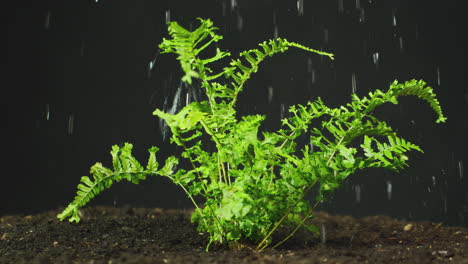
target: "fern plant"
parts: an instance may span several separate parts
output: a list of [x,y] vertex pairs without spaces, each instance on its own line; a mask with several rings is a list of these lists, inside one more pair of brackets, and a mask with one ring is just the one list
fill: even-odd
[[[263,250],[272,243],[272,234],[282,227],[293,227],[292,232],[272,247],[277,246],[289,238],[300,228],[305,228],[313,232],[319,232],[315,226],[307,224],[307,219],[313,217],[313,210],[350,175],[357,170],[373,167],[380,167],[396,170],[406,167],[408,158],[405,153],[412,150],[422,151],[418,146],[399,137],[387,123],[372,115],[374,109],[384,103],[397,104],[400,96],[414,95],[427,102],[437,115],[437,123],[446,121],[439,103],[431,87],[421,80],[413,80],[403,83],[393,82],[387,91],[376,90],[361,98],[353,94],[351,102],[338,108],[329,108],[320,98],[304,105],[298,104],[289,108],[290,116],[282,120],[282,128],[277,131],[258,131],[265,115],[249,115],[238,118],[235,108],[238,96],[250,76],[257,71],[261,62],[277,53],[296,48],[333,59],[333,54],[320,51],[280,38],[259,43],[260,48],[244,51],[219,72],[212,70],[209,65],[231,55],[217,48],[211,58],[200,54],[221,39],[210,19],[199,19],[201,24],[196,30],[190,31],[173,22],[168,23],[170,39],[164,39],[159,46],[163,53],[176,53],[184,73],[182,80],[190,84],[194,79],[198,80],[206,95],[206,100],[189,104],[173,115],[156,109],[153,114],[165,120],[172,133],[170,141],[182,149],[181,158],[172,156],[166,159],[164,167],[160,168],[156,158],[157,147],[150,148],[148,164],[144,168],[131,154],[132,145],[128,143],[121,148],[114,145],[111,152],[112,160],[112,169],[106,168],[100,162],[91,167],[92,178],[85,176],[81,178],[76,197],[57,217],[61,220],[80,221],[78,210],[99,193],[122,179],[137,183],[148,175],[166,176],[183,189],[195,206],[192,221],[198,223],[198,230],[211,234],[207,249],[212,242],[231,244],[250,242],[257,243],[257,250]],[[314,204],[307,201],[304,196],[314,188],[318,190]],[[311,143],[299,148],[296,142],[300,136],[309,138]],[[180,158],[187,160],[191,167],[174,169]],[[201,204],[195,201],[197,196],[205,197]]]

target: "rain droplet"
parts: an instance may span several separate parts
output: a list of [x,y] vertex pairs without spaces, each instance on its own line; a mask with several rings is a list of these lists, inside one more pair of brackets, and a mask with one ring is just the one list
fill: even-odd
[[338,9],[341,14],[344,10],[344,5],[343,0],[338,0]]
[[437,76],[437,85],[441,86],[440,85],[440,69],[438,66],[436,70]]
[[148,78],[151,78],[151,73],[154,66],[154,62],[152,61],[150,61],[148,65],[148,70],[147,75],[148,73]]
[[447,199],[445,196],[443,200],[444,202],[444,213],[447,213],[447,206],[448,208],[447,203]]
[[364,9],[360,9],[359,18],[359,23],[364,23],[365,21],[365,11]]
[[387,181],[386,183],[387,191],[387,199],[390,200],[392,199],[392,185],[391,181]]
[[275,24],[274,31],[274,38],[278,38],[279,33],[278,32],[278,28]]
[[356,198],[355,198],[357,203],[360,203],[361,199],[361,189],[360,185],[356,185],[355,187],[354,185],[355,193]]
[[434,188],[436,185],[436,180],[435,176],[432,176],[432,181]]
[[327,44],[328,44],[329,40],[329,33],[328,29],[324,29],[324,43]]
[[226,6],[225,2],[222,2],[222,15],[225,16],[226,16]]
[[237,5],[237,0],[231,0],[231,11],[234,10],[234,9]]
[[354,72],[352,75],[352,94],[355,94],[356,92],[357,87],[356,80],[356,75]]
[[272,86],[269,86],[268,89],[268,102],[271,103],[273,99],[274,91]]
[[50,27],[50,23],[51,13],[50,11],[47,11],[45,17],[45,19],[44,26],[47,31]]
[[463,161],[458,161],[458,164],[459,176],[461,180],[463,177],[463,169],[464,171],[463,165]]
[[[174,97],[171,108],[166,112],[170,114],[175,114],[178,108],[180,103],[180,99],[182,91],[182,83],[181,83],[178,88]],[[159,119],[159,125],[163,139],[164,140],[166,139],[168,132],[168,127],[166,123],[163,119]],[[165,98],[165,100],[163,108],[165,111],[167,108],[167,98]]]
[[84,56],[85,44],[84,40],[81,41],[80,52],[80,56],[83,57]]
[[311,74],[311,80],[312,84],[315,84],[317,78],[316,75],[316,70],[314,69],[312,69]]
[[303,15],[304,11],[304,0],[297,0],[297,5],[298,15],[301,16]]
[[399,39],[399,48],[400,52],[403,52],[404,51],[403,40],[402,36],[400,36]]
[[238,15],[237,18],[237,27],[239,31],[242,31],[243,27],[243,20],[242,16]]
[[392,10],[392,24],[395,28],[397,26],[396,11],[397,10]]
[[165,13],[165,22],[167,23],[171,21],[171,14],[170,10],[166,10]]
[[284,118],[285,110],[286,107],[285,106],[282,102],[280,105],[280,116],[282,120]]
[[355,3],[355,5],[356,9],[360,9],[361,8],[360,5],[360,0],[356,0]]
[[46,113],[45,117],[48,122],[50,119],[50,105],[48,104],[46,104]]
[[322,244],[326,243],[326,228],[324,224],[322,222],[320,227],[321,233],[320,231],[321,238],[321,242]]
[[186,101],[185,99],[186,103],[186,107],[190,102],[189,94],[187,91],[186,96]]
[[374,52],[373,55],[373,62],[376,66],[377,69],[379,65],[379,54],[378,52]]
[[68,133],[69,135],[73,134],[74,128],[74,115],[70,114],[68,118]]

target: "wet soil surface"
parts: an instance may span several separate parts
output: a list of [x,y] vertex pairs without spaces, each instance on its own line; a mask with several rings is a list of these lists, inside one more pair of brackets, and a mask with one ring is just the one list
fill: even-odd
[[246,246],[239,249],[231,249],[221,246],[212,246],[209,252],[204,252],[208,239],[207,234],[199,233],[189,219],[190,212],[171,210],[101,207],[82,209],[82,221],[78,224],[58,221],[56,217],[58,210],[36,215],[18,216],[1,216],[0,221],[0,263],[143,263],[329,263],[468,263],[468,228],[458,227],[446,227],[441,224],[426,222],[403,222],[384,216],[377,216],[361,218],[323,213],[318,213],[314,221],[324,232],[318,237],[302,234],[298,234],[276,249],[269,249],[259,253]]

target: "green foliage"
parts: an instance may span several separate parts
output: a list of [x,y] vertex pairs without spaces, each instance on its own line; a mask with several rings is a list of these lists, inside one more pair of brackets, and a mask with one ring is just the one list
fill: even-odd
[[[260,132],[259,127],[266,116],[258,115],[236,116],[235,103],[245,83],[263,60],[279,52],[284,52],[293,47],[334,59],[332,54],[312,49],[280,38],[261,43],[259,48],[240,53],[240,58],[232,60],[229,65],[216,74],[209,68],[210,64],[231,55],[217,48],[213,57],[200,56],[212,44],[221,39],[211,21],[200,19],[201,26],[192,32],[173,22],[168,23],[170,39],[164,39],[160,45],[163,53],[175,53],[184,72],[183,81],[191,83],[193,78],[198,79],[207,96],[207,101],[191,103],[175,114],[169,114],[157,109],[153,114],[165,120],[172,132],[171,141],[182,148],[181,158],[187,160],[191,167],[172,170],[179,160],[174,157],[167,158],[165,167],[159,170],[155,155],[157,148],[150,149],[150,156],[147,167],[143,168],[131,155],[131,145],[127,144],[121,149],[115,145],[111,153],[113,160],[113,171],[98,163],[92,167],[93,181],[83,176],[76,198],[58,217],[62,220],[70,216],[70,221],[79,221],[77,210],[114,181],[126,179],[136,184],[147,175],[159,175],[168,177],[184,190],[196,208],[191,221],[198,223],[198,230],[210,233],[210,243],[240,243],[247,241],[258,243],[258,249],[262,250],[272,243],[272,234],[280,227],[293,227],[291,234],[281,241],[276,246],[290,237],[302,226],[317,234],[317,228],[306,224],[306,220],[313,216],[313,209],[341,184],[346,178],[357,170],[373,167],[380,167],[396,170],[406,167],[408,158],[405,153],[412,150],[422,151],[418,146],[399,137],[387,123],[372,115],[372,111],[378,106],[388,102],[397,104],[400,96],[414,95],[428,102],[438,116],[437,123],[446,121],[432,88],[423,81],[394,82],[386,92],[377,90],[362,98],[354,94],[350,103],[337,108],[328,108],[320,98],[305,105],[296,105],[289,108],[290,116],[282,120],[282,128],[275,132]],[[315,185],[318,190],[315,203],[311,204],[303,198]],[[295,142],[302,135],[311,141],[300,149]],[[205,197],[202,206],[195,201],[194,196]],[[216,82],[224,78],[224,82]]]

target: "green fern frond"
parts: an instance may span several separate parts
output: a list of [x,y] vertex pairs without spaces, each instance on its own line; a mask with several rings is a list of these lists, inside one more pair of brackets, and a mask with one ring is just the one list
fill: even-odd
[[80,219],[78,209],[84,206],[93,198],[104,190],[111,187],[114,182],[118,182],[125,179],[137,185],[140,180],[144,180],[147,175],[152,175],[157,174],[168,177],[171,173],[171,169],[177,162],[173,156],[166,160],[166,164],[162,169],[158,171],[158,163],[155,156],[158,149],[156,146],[149,149],[149,157],[147,166],[144,169],[133,156],[131,152],[133,147],[131,143],[125,143],[122,148],[116,145],[113,146],[111,151],[113,170],[105,167],[100,163],[97,163],[91,167],[90,171],[92,178],[85,176],[81,177],[80,183],[78,186],[77,194],[73,201],[57,216],[61,221],[69,217],[70,222],[74,221],[79,223]]
[[[177,59],[178,59],[185,74],[182,80],[190,84],[192,83],[192,78],[198,78],[202,80],[205,80],[209,72],[213,72],[205,65],[230,55],[228,52],[224,52],[218,49],[213,57],[202,60],[198,58],[199,54],[214,42],[217,42],[223,38],[222,36],[216,34],[215,32],[218,28],[214,27],[212,21],[208,19],[203,19],[199,18],[201,25],[195,30],[191,32],[181,26],[176,22],[168,22],[168,30],[172,39],[163,39],[162,43],[159,46],[163,53],[175,53],[178,55]],[[213,79],[221,75],[214,75],[209,78]]]

